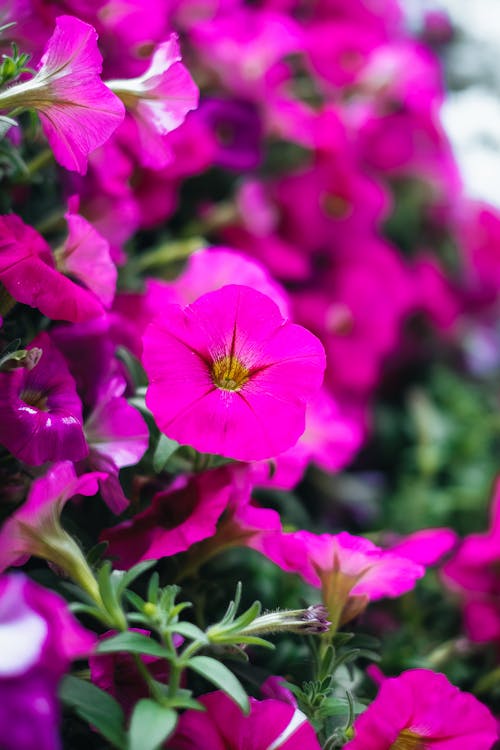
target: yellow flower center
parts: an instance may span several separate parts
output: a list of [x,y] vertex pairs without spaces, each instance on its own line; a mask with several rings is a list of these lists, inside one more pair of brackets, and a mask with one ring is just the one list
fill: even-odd
[[229,391],[239,391],[249,379],[250,375],[250,371],[233,355],[227,355],[215,361],[212,366],[212,378],[214,383],[218,388]]
[[351,212],[351,204],[346,198],[338,194],[330,193],[326,193],[321,196],[321,205],[324,212],[329,218],[336,219],[345,219]]
[[395,742],[391,745],[389,750],[425,750],[425,745],[422,737],[409,730],[405,729],[398,736]]

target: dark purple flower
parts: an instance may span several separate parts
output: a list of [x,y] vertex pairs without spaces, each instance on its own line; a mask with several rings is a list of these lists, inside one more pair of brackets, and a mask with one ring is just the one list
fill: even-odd
[[71,661],[87,654],[94,644],[95,636],[82,628],[70,613],[65,603],[60,597],[36,584],[20,573],[0,577],[0,733],[2,750],[58,750],[61,746],[59,736],[59,706],[57,698],[57,689],[59,681],[68,668]]
[[204,101],[200,107],[199,114],[200,118],[205,121],[213,133],[216,149],[214,160],[218,166],[238,171],[255,169],[262,161],[262,127],[260,117],[254,104],[244,100],[211,98]]
[[79,460],[87,456],[88,450],[83,432],[81,403],[76,391],[75,383],[61,354],[56,348],[47,334],[41,333],[27,349],[40,348],[42,352],[40,359],[32,369],[22,368],[6,373],[0,373],[0,442],[17,458],[31,465],[40,465],[48,461]]

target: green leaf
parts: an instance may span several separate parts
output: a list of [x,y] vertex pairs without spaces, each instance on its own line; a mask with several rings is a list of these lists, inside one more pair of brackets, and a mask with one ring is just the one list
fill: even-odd
[[164,658],[168,658],[172,655],[167,649],[156,641],[142,634],[129,631],[126,631],[107,639],[101,641],[97,648],[98,653],[131,652],[132,653],[144,654]]
[[115,747],[121,750],[125,747],[126,739],[123,725],[124,721],[123,711],[115,699],[93,684],[67,674],[63,679],[59,688],[59,696],[64,704],[74,709],[78,716],[97,728],[102,735]]
[[177,725],[178,716],[175,710],[165,707],[150,699],[142,699],[135,706],[131,719],[128,740],[127,750],[157,750],[172,733]]
[[160,473],[164,468],[168,460],[180,446],[178,442],[169,438],[165,435],[161,434],[155,449],[153,456],[153,468],[156,473]]
[[152,575],[149,581],[148,586],[147,594],[148,602],[152,603],[156,605],[158,603],[159,583],[160,579],[157,570]]
[[86,557],[88,564],[92,567],[99,563],[104,555],[109,545],[108,541],[104,541],[96,544],[87,552]]
[[192,669],[227,694],[242,710],[245,715],[248,715],[250,711],[250,705],[248,697],[244,689],[239,681],[229,669],[225,665],[213,658],[204,656],[196,656],[188,661],[188,667]]
[[135,579],[154,566],[158,562],[155,560],[145,560],[135,565],[123,574],[118,586],[118,592],[121,594]]
[[129,590],[124,591],[126,597],[133,606],[140,612],[142,612],[144,607],[146,603],[141,597],[134,592]]
[[209,640],[205,632],[195,625],[188,622],[180,622],[168,627],[168,631],[179,634],[189,639],[199,641],[205,644],[209,644]]
[[108,612],[113,613],[119,608],[119,604],[116,591],[112,577],[112,569],[110,561],[105,561],[98,571],[97,580],[98,580],[99,590],[101,596],[104,604]]

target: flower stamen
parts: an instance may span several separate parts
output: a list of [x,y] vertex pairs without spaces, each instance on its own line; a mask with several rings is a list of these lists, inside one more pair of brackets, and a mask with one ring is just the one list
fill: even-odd
[[212,365],[212,378],[215,385],[222,390],[233,391],[239,391],[245,384],[249,380],[250,372],[246,366],[238,359],[234,355],[230,354],[223,357],[215,361]]

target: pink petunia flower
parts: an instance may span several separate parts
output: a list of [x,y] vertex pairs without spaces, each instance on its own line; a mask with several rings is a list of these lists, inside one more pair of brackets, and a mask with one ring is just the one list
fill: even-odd
[[345,532],[334,535],[330,534],[317,535],[306,531],[299,531],[294,533],[278,534],[266,540],[265,554],[286,571],[297,573],[309,584],[322,589],[324,602],[328,609],[333,629],[358,615],[370,601],[386,597],[397,597],[413,588],[417,580],[424,575],[424,567],[407,558],[383,550],[368,540]]
[[202,295],[230,284],[238,284],[251,287],[271,298],[278,306],[284,317],[289,317],[289,304],[285,290],[274,280],[264,265],[240,252],[227,247],[211,247],[198,250],[190,255],[183,271],[175,280],[168,282],[151,279],[147,285],[146,302],[151,311],[160,309],[170,302],[184,306],[190,304]]
[[0,442],[17,458],[31,465],[40,465],[47,461],[80,460],[87,455],[88,449],[83,431],[82,406],[76,391],[75,383],[62,356],[46,333],[42,333],[28,346],[28,351],[36,350],[40,355],[33,367],[20,368],[10,372],[0,373]]
[[0,94],[0,109],[33,108],[39,113],[43,129],[58,162],[68,169],[86,174],[88,155],[108,139],[124,118],[124,107],[120,100],[100,79],[102,59],[97,47],[97,34],[93,27],[72,16],[59,16],[56,21],[56,27],[48,42],[35,76],[30,80],[11,87]]
[[457,552],[444,566],[442,570],[445,583],[460,596],[463,608],[466,631],[471,640],[478,642],[485,642],[500,639],[500,577],[499,573],[500,555],[500,482],[497,481],[492,504],[490,528],[485,534],[472,534],[466,537]]
[[223,468],[189,477],[184,476],[177,479],[172,486],[154,496],[150,507],[133,518],[102,532],[101,539],[109,543],[108,553],[116,562],[118,567],[128,569],[138,562],[143,560],[164,558],[184,551],[197,542],[212,536],[215,532],[217,522],[228,504],[233,493],[232,477],[228,469]]
[[204,295],[185,308],[173,305],[148,327],[143,340],[144,348],[143,362],[151,381],[145,400],[161,431],[182,444],[188,444],[203,452],[218,454],[244,461],[258,460],[275,456],[292,446],[304,431],[306,403],[320,387],[325,363],[323,348],[318,340],[308,331],[283,319],[278,308],[271,299],[250,287],[231,285]]
[[288,703],[272,699],[260,701],[250,697],[251,710],[249,716],[244,716],[238,706],[222,692],[213,692],[205,695],[198,699],[207,708],[204,712],[189,710],[182,715],[175,733],[168,743],[169,750],[321,750],[313,728],[302,712]]
[[9,517],[0,530],[0,572],[13,565],[21,565],[32,555],[51,561],[81,582],[80,576],[87,568],[81,551],[74,540],[60,526],[60,515],[67,501],[76,495],[93,496],[98,490],[98,479],[105,475],[90,473],[77,477],[72,462],[62,462],[53,465],[45,475],[37,479],[32,483],[27,500]]
[[117,271],[110,254],[110,247],[108,241],[103,237],[98,232],[87,219],[77,213],[78,200],[70,200],[70,209],[65,215],[68,226],[69,234],[62,246],[55,251],[56,262],[58,270],[79,280],[90,290],[95,294],[105,308],[109,308],[112,303],[116,289]]
[[156,48],[147,71],[137,78],[126,80],[114,80],[107,83],[108,87],[120,97],[136,124],[141,147],[140,149],[141,163],[154,169],[160,169],[172,160],[173,155],[168,143],[163,137],[181,124],[189,111],[194,109],[198,106],[199,90],[185,66],[181,62],[181,55],[177,34],[171,34],[168,40]]
[[107,478],[99,482],[102,498],[113,512],[117,514],[122,513],[129,504],[119,480],[119,469],[138,463],[148,448],[149,440],[149,432],[143,416],[131,405],[123,395],[126,387],[126,380],[118,374],[110,375],[100,382],[94,407],[85,422],[84,429],[89,451],[87,466],[92,470],[106,472]]
[[17,574],[0,577],[0,719],[1,743],[3,750],[60,750],[59,723],[60,713],[57,695],[58,683],[72,661],[88,654],[96,639],[95,635],[82,627],[71,614],[62,598],[33,582],[23,575]]
[[495,720],[488,709],[472,695],[461,691],[450,683],[445,675],[422,669],[408,670],[398,677],[383,680],[377,698],[354,722],[354,738],[345,745],[346,750],[430,750],[436,748],[444,750],[462,750],[469,748],[476,750],[490,750],[498,735]]
[[50,248],[43,238],[31,227],[27,225],[16,215],[0,216],[0,282],[11,296],[17,301],[35,308],[51,319],[78,322],[92,319],[103,314],[104,309],[97,297],[90,291],[76,284],[58,271]]

